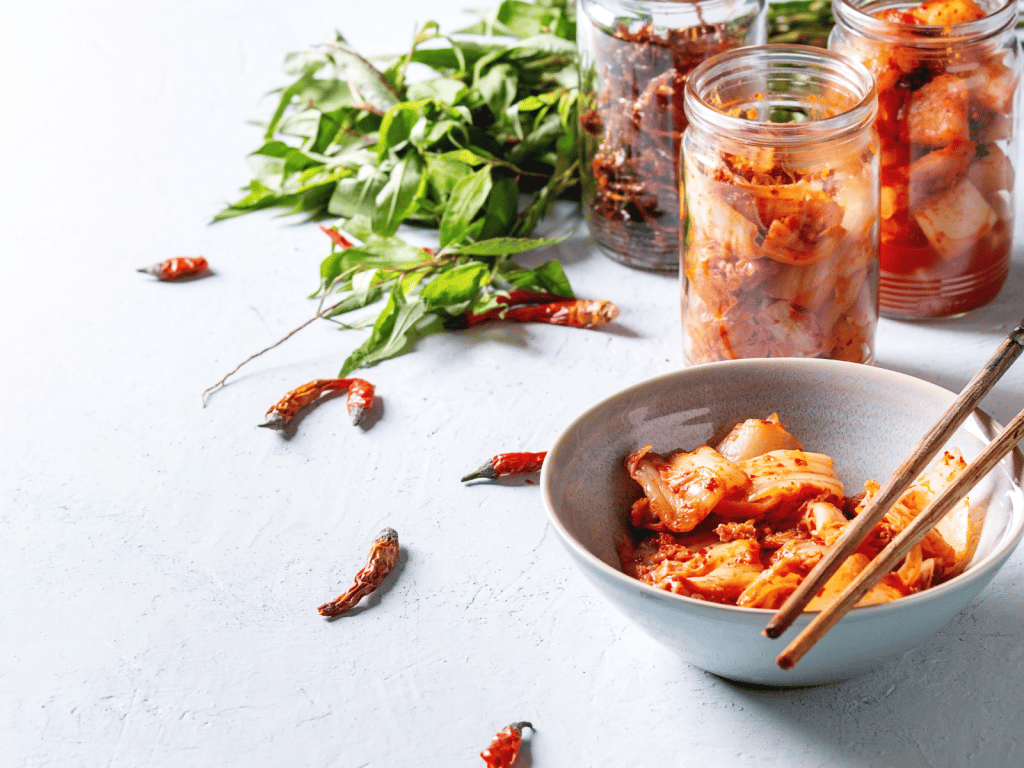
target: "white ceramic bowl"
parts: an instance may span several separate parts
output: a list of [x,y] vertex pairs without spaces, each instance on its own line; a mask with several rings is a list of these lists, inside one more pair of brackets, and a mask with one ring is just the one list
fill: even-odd
[[[698,366],[636,384],[591,408],[566,427],[547,453],[539,484],[551,520],[572,559],[603,597],[645,631],[696,666],[723,677],[747,683],[790,686],[817,684],[849,678],[925,641],[976,597],[1008,558],[1024,534],[1024,457],[1016,450],[970,493],[971,502],[989,504],[981,542],[968,570],[944,584],[888,604],[858,608],[850,612],[788,672],[775,664],[775,657],[811,619],[806,613],[778,640],[770,640],[761,633],[773,612],[708,603],[660,590],[627,576],[620,570],[617,547],[626,533],[630,504],[642,494],[623,466],[625,456],[651,442],[656,453],[694,449],[745,418],[765,418],[775,411],[808,450],[830,454],[849,494],[856,494],[870,478],[883,483],[955,398],[955,394],[913,377],[869,366],[835,361],[792,359],[737,360]],[[947,443],[972,460],[1000,429],[983,412],[976,412]]]

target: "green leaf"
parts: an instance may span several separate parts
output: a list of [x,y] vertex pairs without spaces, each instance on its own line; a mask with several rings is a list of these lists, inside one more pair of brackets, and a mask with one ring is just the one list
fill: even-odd
[[375,232],[382,235],[393,235],[401,224],[415,208],[417,199],[426,185],[423,176],[424,162],[418,153],[410,153],[397,161],[391,171],[387,181],[377,194],[375,200],[375,209],[371,217]]
[[495,117],[503,114],[515,101],[518,88],[518,73],[510,64],[495,64],[475,79],[474,86],[481,94]]
[[565,274],[558,260],[550,260],[533,270],[526,269],[512,262],[505,262],[500,269],[503,278],[518,288],[526,290],[544,291],[572,299],[575,295]]
[[355,99],[369,109],[383,115],[400,101],[392,86],[384,75],[342,39],[325,46],[334,61],[339,79],[348,83]]
[[449,253],[461,255],[488,256],[496,256],[526,252],[541,246],[556,244],[565,240],[567,236],[557,238],[519,238],[503,237],[493,238],[447,249]]
[[[438,154],[430,153],[425,153],[424,157],[427,168],[426,173],[428,182],[433,188],[434,197],[445,205],[456,184],[465,177],[471,174],[473,170],[471,165],[454,156],[455,153]],[[470,152],[470,157],[477,157]]]
[[328,211],[332,214],[346,218],[363,215],[368,218],[373,216],[375,209],[375,201],[380,192],[389,181],[389,176],[387,172],[371,165],[363,165],[353,177],[346,178],[338,182],[328,204]]
[[532,131],[508,153],[509,160],[517,165],[521,165],[531,156],[549,147],[558,139],[562,132],[561,119],[555,112],[546,116],[537,128]]
[[345,377],[358,368],[370,367],[384,360],[393,358],[410,350],[419,339],[431,331],[430,324],[439,327],[439,321],[434,315],[429,315],[426,307],[422,301],[406,301],[400,286],[395,286],[384,309],[378,318],[370,335],[365,342],[346,359],[339,373],[339,377]]
[[415,82],[409,85],[406,91],[406,97],[409,101],[434,100],[453,106],[457,104],[468,91],[466,84],[460,80],[452,78],[433,78]]
[[377,278],[377,270],[360,273],[353,278],[349,287],[351,292],[341,300],[334,304],[329,312],[325,313],[323,317],[332,318],[369,306],[378,302],[394,288],[395,280],[381,281]]
[[460,179],[455,185],[448,200],[447,208],[441,221],[439,231],[439,246],[444,248],[465,238],[471,223],[486,201],[491,189],[491,177],[489,168],[485,167]]
[[477,238],[481,240],[500,237],[513,230],[518,215],[520,200],[520,187],[516,177],[502,175],[494,181],[483,212],[484,222]]
[[[440,330],[442,318],[498,304],[496,297],[511,286],[572,296],[571,288],[557,260],[529,270],[513,262],[511,256],[562,240],[529,237],[552,203],[579,183],[576,0],[506,0],[483,14],[474,37],[443,35],[435,22],[426,22],[403,53],[369,61],[336,32],[324,45],[287,55],[284,66],[289,82],[277,90],[263,145],[249,156],[251,179],[242,198],[216,215],[214,221],[273,206],[285,213],[341,217],[338,225],[357,245],[334,249],[320,265],[319,299],[331,318],[366,309],[346,329],[374,320],[368,338],[344,361],[342,375],[406,352],[424,335]],[[396,235],[402,223],[436,227],[440,246],[436,256]],[[410,65],[416,67],[417,79],[407,85]]]
[[468,310],[490,277],[490,270],[482,262],[471,262],[454,268],[435,277],[422,289],[420,295],[429,310],[443,309],[450,314],[460,314]]

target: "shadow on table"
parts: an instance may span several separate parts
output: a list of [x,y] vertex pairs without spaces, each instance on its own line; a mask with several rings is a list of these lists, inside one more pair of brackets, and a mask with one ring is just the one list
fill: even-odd
[[[786,688],[747,685],[723,680],[733,690],[737,701],[772,728],[790,731],[787,737],[805,742],[822,756],[842,757],[842,765],[889,766],[990,766],[1015,764],[1017,726],[1024,703],[1024,598],[1005,590],[998,599],[979,602],[959,615],[930,642],[883,665],[877,670],[847,681],[814,687]],[[824,759],[821,765],[839,765]]]

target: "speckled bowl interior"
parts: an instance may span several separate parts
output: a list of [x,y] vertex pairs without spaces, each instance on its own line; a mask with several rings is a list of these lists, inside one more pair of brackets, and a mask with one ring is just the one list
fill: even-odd
[[[625,456],[651,442],[656,453],[689,450],[723,435],[735,422],[776,413],[808,450],[830,454],[849,495],[862,491],[865,480],[885,481],[954,399],[955,394],[913,377],[865,365],[822,360],[776,359],[730,361],[699,366],[639,383],[597,404],[568,424],[548,451],[541,477],[542,496],[551,520],[572,560],[609,602],[654,638],[676,650],[686,661],[715,674],[742,682],[786,686],[816,684],[849,678],[925,641],[975,598],[1014,550],[1024,532],[1024,458],[1018,450],[1011,454],[970,493],[971,503],[988,506],[983,537],[970,567],[959,577],[924,592],[888,604],[854,609],[789,671],[780,670],[774,658],[811,618],[806,613],[777,641],[760,634],[773,612],[713,604],[661,591],[626,576],[620,570],[617,547],[627,533],[628,508],[642,493],[623,468]],[[947,442],[972,460],[1000,429],[979,410]]]

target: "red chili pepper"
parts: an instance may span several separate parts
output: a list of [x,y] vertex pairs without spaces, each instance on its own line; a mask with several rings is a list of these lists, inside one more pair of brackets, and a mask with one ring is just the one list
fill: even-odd
[[349,384],[346,405],[354,425],[359,425],[372,407],[375,389],[373,385],[363,379],[352,378]]
[[573,298],[547,292],[532,291],[519,289],[514,289],[509,291],[507,296],[496,296],[495,299],[498,303],[506,305],[531,304],[537,304],[569,300]]
[[342,248],[349,248],[354,247],[354,243],[350,241],[335,227],[326,227],[322,225],[320,227],[323,232],[328,235],[333,242]]
[[480,313],[466,313],[445,324],[450,329],[463,329],[491,320],[501,320],[519,322],[538,322],[580,328],[591,328],[609,323],[619,315],[619,308],[608,300],[594,300],[572,299],[527,306],[508,308],[499,308]]
[[201,256],[196,257],[175,257],[150,266],[138,269],[137,271],[153,275],[163,281],[170,281],[202,273],[209,268],[207,260]]
[[540,470],[546,456],[546,452],[531,453],[527,452],[513,452],[495,455],[478,469],[462,478],[462,482],[477,479],[494,479],[503,476],[536,472]]
[[510,725],[498,732],[490,744],[480,755],[489,768],[511,768],[519,752],[522,741],[522,729],[527,728],[533,729],[532,723],[522,721]]
[[354,378],[336,378],[334,379],[316,379],[288,392],[281,400],[267,411],[267,421],[259,426],[278,430],[284,429],[300,410],[312,403],[327,391],[348,389],[347,408],[354,425],[359,425],[373,404],[374,386],[365,380]]
[[336,616],[347,611],[353,607],[364,597],[376,590],[398,562],[400,551],[398,535],[394,529],[388,527],[383,529],[373,543],[365,566],[356,574],[353,586],[347,591],[333,600],[318,607],[319,614],[323,616]]

